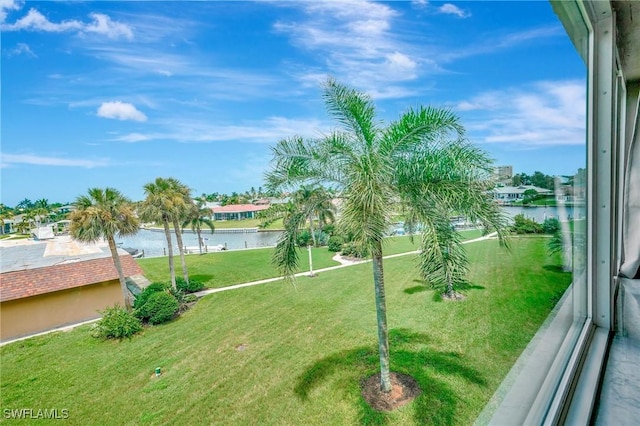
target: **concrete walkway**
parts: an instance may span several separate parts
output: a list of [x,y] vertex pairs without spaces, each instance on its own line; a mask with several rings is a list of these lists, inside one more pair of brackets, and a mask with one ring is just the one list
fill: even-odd
[[[232,290],[264,284],[282,280],[285,278],[283,277],[275,277],[267,279],[250,282],[224,287],[204,290],[193,294],[200,298],[207,295],[220,292]],[[314,270],[314,275],[324,272],[343,268],[358,264],[371,262],[371,260],[363,260],[355,261],[350,259],[346,259],[338,254],[331,259],[341,263],[340,265]],[[465,244],[496,238],[497,234],[495,232],[485,236],[462,242]],[[407,252],[384,256],[383,259],[389,259],[419,253],[419,249],[415,251]],[[298,277],[309,276],[309,271],[294,274],[294,277]]]

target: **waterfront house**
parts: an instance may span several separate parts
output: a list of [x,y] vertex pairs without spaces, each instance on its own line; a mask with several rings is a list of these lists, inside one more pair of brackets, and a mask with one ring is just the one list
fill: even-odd
[[214,220],[232,220],[251,219],[256,218],[258,212],[268,209],[270,205],[266,204],[254,205],[256,204],[233,204],[219,207],[213,207],[212,210],[214,216]]
[[535,186],[531,185],[522,185],[517,187],[511,186],[506,186],[496,187],[491,191],[494,199],[500,204],[507,204],[524,199],[524,193],[528,190],[535,190],[540,195],[546,196],[553,195],[553,191]]

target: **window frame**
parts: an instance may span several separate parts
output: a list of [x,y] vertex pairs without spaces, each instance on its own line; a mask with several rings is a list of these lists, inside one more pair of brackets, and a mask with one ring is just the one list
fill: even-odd
[[[586,238],[587,250],[587,308],[584,324],[574,323],[563,337],[554,336],[553,323],[570,304],[563,298],[554,312],[533,339],[479,419],[478,423],[501,424],[506,423],[555,425],[560,424],[589,424],[596,405],[599,384],[604,371],[606,357],[614,326],[614,309],[620,253],[621,212],[622,186],[624,182],[624,172],[626,113],[626,88],[617,53],[614,12],[609,1],[585,0],[564,1],[549,0],[579,52],[581,30],[576,23],[585,24],[588,31],[588,52],[581,52],[587,71],[587,234]],[[498,405],[489,421],[486,412]],[[547,371],[542,382],[539,377],[541,371]]]

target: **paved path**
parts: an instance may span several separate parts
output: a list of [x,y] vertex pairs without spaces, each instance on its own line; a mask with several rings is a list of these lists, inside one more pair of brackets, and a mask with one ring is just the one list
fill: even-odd
[[[211,294],[225,291],[234,290],[241,288],[254,286],[282,280],[285,278],[283,277],[275,277],[267,279],[244,283],[220,288],[208,289],[195,293],[194,293],[198,298]],[[338,254],[332,259],[342,264],[340,265],[319,269],[314,271],[315,276],[319,273],[343,268],[358,264],[370,262],[372,260],[364,260],[356,261],[343,258]],[[495,232],[485,236],[462,242],[465,244],[495,238],[497,234]],[[419,249],[415,251],[407,252],[384,256],[383,259],[386,259],[398,257],[419,253]],[[294,277],[310,276],[308,271],[295,274]]]

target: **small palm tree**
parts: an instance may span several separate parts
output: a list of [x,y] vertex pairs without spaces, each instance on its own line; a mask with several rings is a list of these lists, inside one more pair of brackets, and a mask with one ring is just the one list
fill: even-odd
[[197,234],[199,245],[199,253],[202,254],[203,239],[201,235],[204,226],[208,227],[211,231],[212,235],[215,230],[214,222],[206,216],[211,216],[211,210],[205,207],[203,201],[198,201],[198,203],[193,205],[191,209],[190,214],[187,219],[182,223],[182,227],[190,226],[193,231]]
[[131,309],[131,302],[115,241],[115,237],[133,235],[138,232],[139,224],[129,200],[114,188],[91,188],[86,195],[79,196],[74,203],[77,209],[70,214],[70,233],[73,238],[79,241],[90,243],[103,239],[107,241],[118,275],[126,307]]
[[[339,226],[347,233],[353,235],[355,243],[367,249],[372,255],[373,279],[376,305],[380,367],[380,385],[383,392],[391,392],[385,289],[382,252],[383,240],[391,224],[395,206],[401,204],[414,223],[419,223],[425,231],[421,240],[420,270],[424,278],[432,277],[433,261],[441,265],[445,262],[442,250],[432,256],[429,249],[443,245],[441,239],[448,237],[437,229],[455,212],[497,229],[501,237],[506,223],[497,206],[487,195],[492,165],[486,154],[466,141],[463,128],[455,114],[447,110],[421,107],[407,111],[396,121],[384,127],[376,118],[375,107],[370,97],[330,79],[324,85],[324,98],[329,112],[342,127],[321,138],[308,140],[296,136],[280,141],[273,149],[274,160],[266,178],[270,189],[284,189],[304,184],[330,184],[341,194],[342,204]],[[274,261],[285,275],[292,275],[298,265],[298,256],[295,244],[298,227],[285,224],[285,230],[274,251]],[[453,240],[446,243],[457,249],[461,242]]]
[[334,217],[335,208],[331,201],[332,199],[332,194],[321,186],[302,185],[297,191],[292,194],[291,201],[302,212],[309,224],[309,230],[314,246],[317,246],[314,228],[314,221],[317,221],[319,230],[322,230],[322,223],[327,220],[333,221]]

